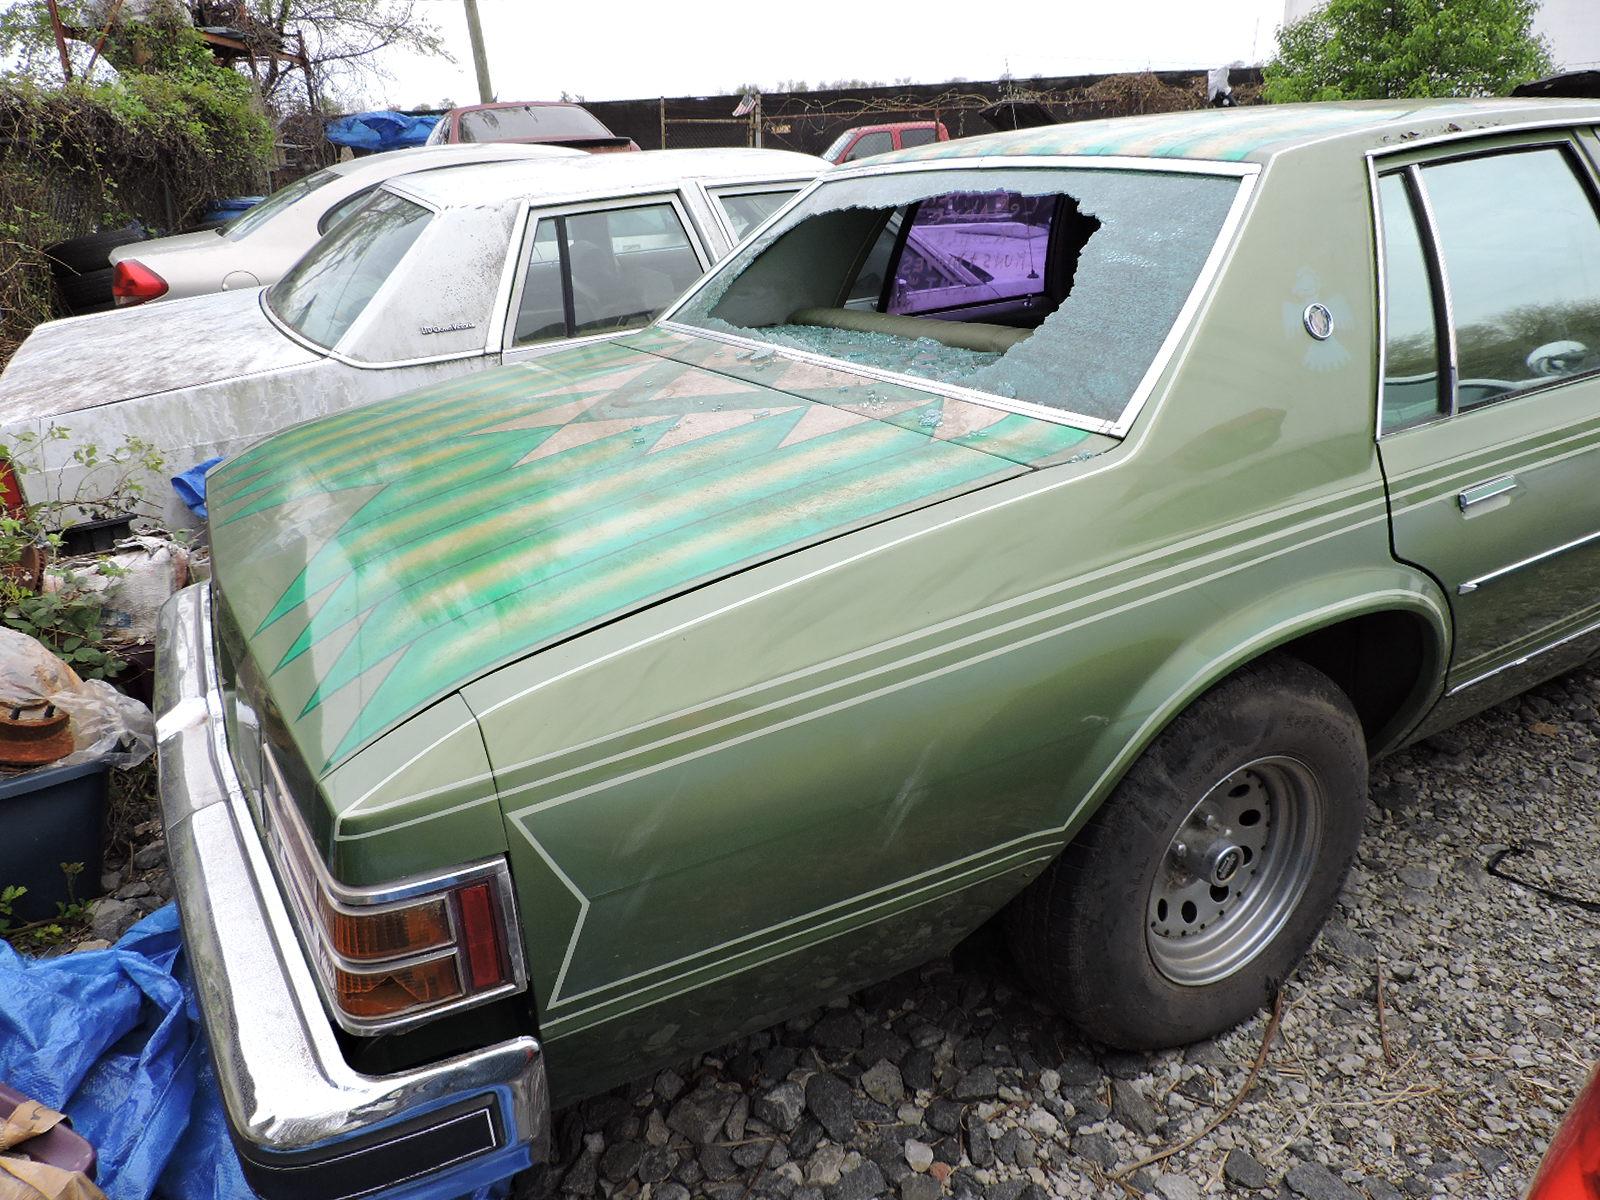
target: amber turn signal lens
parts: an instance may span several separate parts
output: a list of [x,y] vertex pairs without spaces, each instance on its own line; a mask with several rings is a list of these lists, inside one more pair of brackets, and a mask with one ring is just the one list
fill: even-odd
[[353,914],[333,908],[323,897],[322,919],[331,947],[346,960],[370,961],[405,957],[451,944],[452,934],[445,902],[442,898],[381,912]]
[[363,1018],[379,1018],[430,1006],[460,996],[462,992],[454,958],[450,956],[407,967],[365,974],[356,974],[335,968],[338,1002],[341,1008],[350,1015]]

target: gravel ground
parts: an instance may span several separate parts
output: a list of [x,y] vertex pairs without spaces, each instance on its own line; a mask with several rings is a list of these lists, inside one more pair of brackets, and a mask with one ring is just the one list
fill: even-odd
[[[994,934],[982,930],[953,954],[825,1008],[557,1114],[558,1164],[519,1179],[518,1200],[602,1196],[615,1200],[822,1200],[1089,1197],[1149,1194],[1167,1200],[1216,1195],[1352,1200],[1414,1196],[1521,1197],[1541,1152],[1600,1052],[1600,867],[1600,670],[1583,669],[1378,765],[1362,854],[1322,940],[1284,987],[1280,1032],[1246,1096],[1232,1108],[1262,1048],[1267,1013],[1215,1041],[1148,1056],[1090,1046],[1019,985]],[[104,944],[170,895],[157,822],[132,824],[106,881],[117,893],[96,904],[87,948]]]
[[[1267,1013],[1215,1041],[1161,1054],[1125,1054],[1088,1044],[1019,986],[991,932],[980,932],[954,955],[557,1115],[559,1164],[520,1179],[519,1197],[590,1196],[646,1200],[712,1200],[986,1197],[1008,1200],[1150,1194],[1168,1200],[1214,1195],[1384,1200],[1406,1196],[1518,1197],[1600,1050],[1600,934],[1599,673],[1583,669],[1378,765],[1364,846],[1328,930],[1283,990],[1280,1033],[1246,1096],[1229,1112],[1262,1048]],[[1485,869],[1502,850],[1498,871],[1589,905],[1551,898]]]

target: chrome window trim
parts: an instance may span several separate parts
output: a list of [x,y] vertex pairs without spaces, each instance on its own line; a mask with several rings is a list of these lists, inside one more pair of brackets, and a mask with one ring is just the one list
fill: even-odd
[[1597,124],[1594,117],[1570,116],[1500,125],[1482,125],[1469,128],[1457,128],[1443,133],[1371,148],[1363,153],[1368,160],[1406,154],[1467,141],[1493,138],[1505,135],[1553,131],[1574,132]]
[[[679,310],[708,286],[717,273],[708,274],[656,319],[655,324],[670,331],[772,353],[776,356],[905,386],[1121,439],[1126,436],[1153,394],[1157,384],[1196,323],[1196,317],[1234,251],[1261,173],[1260,164],[1082,155],[1076,156],[1000,156],[867,166],[848,172],[849,177],[922,172],[928,170],[1025,168],[1047,170],[1069,167],[1163,173],[1217,175],[1237,179],[1238,187],[1195,281],[1142,376],[1115,420],[1098,417],[887,370],[764,341],[683,324],[674,319]],[[840,178],[843,173],[831,172],[807,188],[744,239],[741,246],[760,237],[795,205],[823,184]]]
[[[317,853],[269,745],[262,744],[262,786],[256,811],[262,837],[301,943],[313,965],[313,978],[328,1015],[348,1033],[369,1036],[411,1028],[447,1014],[478,1006],[526,990],[527,976],[520,926],[508,864],[503,857],[478,861],[455,869],[415,876],[379,886],[351,887],[334,879]],[[327,967],[357,975],[375,975],[449,958],[454,960],[462,989],[469,987],[465,951],[454,908],[445,891],[481,882],[490,883],[504,940],[509,980],[500,985],[390,1018],[360,1018],[347,1013],[338,1005]],[[453,940],[449,947],[437,946],[391,960],[351,960],[338,953],[325,938],[321,920],[306,889],[319,889],[337,909],[350,913],[382,913],[422,898],[438,897],[445,905]]]
[[[634,193],[624,193],[602,199],[588,199],[552,205],[538,205],[530,201],[526,207],[520,247],[514,255],[514,286],[503,312],[499,351],[502,356],[512,354],[524,355],[527,351],[543,351],[637,332],[650,324],[571,337],[555,338],[519,345],[514,342],[515,324],[511,314],[519,310],[527,273],[527,264],[540,221],[548,217],[583,215],[601,211],[614,211],[663,203],[669,204],[678,217],[699,265],[702,278],[712,264],[705,234],[693,220],[681,188]],[[667,311],[681,303],[681,299],[669,305]]]
[[1442,415],[1447,418],[1456,416],[1459,410],[1459,355],[1454,308],[1448,270],[1431,201],[1421,174],[1421,166],[1414,163],[1404,169],[1409,195],[1420,219],[1419,233],[1425,242],[1425,258],[1431,247],[1430,274],[1435,277],[1440,293],[1436,299],[1443,307],[1447,401],[1447,411]]
[[1379,178],[1374,160],[1369,156],[1365,162],[1374,233],[1375,265],[1375,293],[1377,368],[1375,384],[1374,427],[1374,439],[1381,442],[1384,436],[1383,417],[1383,405],[1387,368],[1387,265],[1385,241],[1386,234],[1379,191]]

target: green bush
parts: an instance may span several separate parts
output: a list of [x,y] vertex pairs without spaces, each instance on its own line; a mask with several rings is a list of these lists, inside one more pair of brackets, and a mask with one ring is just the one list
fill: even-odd
[[[123,22],[107,43],[103,56],[121,71],[118,80],[52,85],[23,70],[0,75],[0,349],[0,365],[32,325],[50,315],[51,281],[43,247],[63,238],[123,224],[134,218],[163,231],[190,223],[208,200],[259,189],[274,146],[272,127],[248,77],[216,64],[197,33],[183,24]],[[0,27],[0,50],[24,47],[37,30],[19,19]]]

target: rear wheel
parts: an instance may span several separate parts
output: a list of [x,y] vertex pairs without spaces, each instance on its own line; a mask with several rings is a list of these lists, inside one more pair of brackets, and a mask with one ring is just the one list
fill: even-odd
[[1365,806],[1367,762],[1361,725],[1345,694],[1323,674],[1296,660],[1276,656],[1251,665],[1203,695],[1156,739],[1073,843],[1016,901],[1008,918],[1013,949],[1024,972],[1090,1036],[1113,1045],[1147,1049],[1192,1041],[1228,1028],[1256,1011],[1304,953],[1329,912],[1357,848]]

